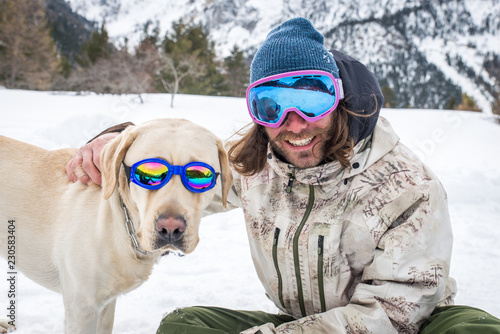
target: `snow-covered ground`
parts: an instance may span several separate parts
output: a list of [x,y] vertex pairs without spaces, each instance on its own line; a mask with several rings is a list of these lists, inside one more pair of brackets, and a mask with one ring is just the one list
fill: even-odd
[[[500,233],[497,226],[500,222],[500,126],[480,113],[427,110],[386,109],[381,112],[393,125],[404,143],[415,151],[437,174],[447,190],[455,240],[451,274],[457,280],[460,289],[455,302],[481,308],[500,317],[500,290],[498,281],[500,276]],[[156,265],[151,278],[138,289],[118,299],[114,333],[154,333],[164,313],[179,307],[195,305],[212,305],[231,308],[275,312],[276,308],[266,297],[255,273],[249,252],[242,212],[235,210],[203,218],[200,229],[201,240],[195,252],[184,257],[166,256]],[[176,96],[174,109],[170,108],[170,94],[143,95],[144,105],[133,95],[116,96],[88,94],[36,92],[0,89],[0,135],[8,136],[49,149],[80,146],[100,131],[119,122],[132,121],[138,124],[150,119],[166,117],[186,118],[206,127],[225,139],[249,122],[244,99],[185,95]],[[19,273],[17,284],[17,317],[18,333],[63,333],[64,312],[61,296],[41,287]],[[0,318],[7,316],[7,266],[5,260],[0,260]]]

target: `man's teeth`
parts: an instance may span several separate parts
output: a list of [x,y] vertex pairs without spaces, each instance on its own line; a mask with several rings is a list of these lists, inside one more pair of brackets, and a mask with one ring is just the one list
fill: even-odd
[[312,138],[301,139],[293,140],[288,140],[288,142],[294,146],[305,146],[309,144],[310,144],[314,137],[310,137]]

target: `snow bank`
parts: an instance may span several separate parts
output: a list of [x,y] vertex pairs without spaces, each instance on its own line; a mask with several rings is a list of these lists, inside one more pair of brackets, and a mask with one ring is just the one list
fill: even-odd
[[[500,141],[500,127],[482,114],[470,112],[386,109],[381,114],[389,119],[404,143],[416,152],[440,178],[448,193],[450,212],[454,229],[455,241],[451,272],[458,282],[460,290],[455,302],[481,308],[500,317],[498,278],[500,274],[500,248],[498,242],[500,234],[496,226],[500,220],[500,152],[497,145]],[[200,228],[201,241],[195,252],[183,257],[165,256],[155,267],[150,279],[135,291],[119,298],[116,312],[114,333],[154,333],[164,313],[179,307],[195,305],[213,305],[231,308],[275,312],[276,308],[265,296],[252,265],[241,209],[204,218]],[[176,95],[173,110],[170,106],[170,94],[143,95],[144,105],[133,95],[114,96],[110,95],[36,92],[0,89],[0,135],[8,136],[49,149],[80,146],[108,126],[130,120],[138,124],[150,119],[166,117],[185,118],[206,127],[225,139],[249,122],[244,99],[185,95]],[[17,287],[18,333],[26,334],[43,332],[62,333],[64,316],[62,300],[60,296],[41,287],[19,274]],[[7,296],[7,283],[0,284],[0,296]],[[6,310],[6,297],[0,297],[0,310]],[[7,272],[6,261],[0,262],[0,273]]]

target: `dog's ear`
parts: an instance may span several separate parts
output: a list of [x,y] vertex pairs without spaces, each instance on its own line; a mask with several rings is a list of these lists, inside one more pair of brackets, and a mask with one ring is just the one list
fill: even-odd
[[233,181],[233,176],[229,164],[228,156],[221,140],[218,137],[216,140],[218,151],[221,170],[222,184],[222,199],[223,207],[226,208],[227,200],[229,192],[231,189]]
[[104,147],[100,157],[101,161],[102,182],[103,194],[104,199],[108,199],[113,193],[117,187],[120,168],[123,160],[127,151],[134,141],[138,132],[135,126],[129,126],[119,135]]

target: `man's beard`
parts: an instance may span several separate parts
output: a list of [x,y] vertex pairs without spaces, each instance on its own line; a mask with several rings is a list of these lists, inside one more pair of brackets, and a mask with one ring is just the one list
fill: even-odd
[[[325,160],[325,145],[332,136],[331,129],[314,129],[297,134],[292,132],[286,131],[281,132],[272,140],[270,140],[271,147],[279,159],[287,163],[295,164],[293,160],[299,161],[302,159],[306,159],[312,155],[318,162],[313,165],[295,166],[302,168],[306,168],[315,166],[321,163]],[[288,156],[288,153],[280,147],[278,143],[290,140],[297,140],[316,137],[319,136],[326,138],[315,144],[312,149],[304,152],[296,152],[293,157]],[[315,149],[317,145],[324,146],[319,148],[321,150],[317,151]]]

